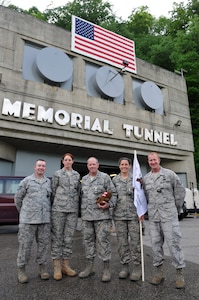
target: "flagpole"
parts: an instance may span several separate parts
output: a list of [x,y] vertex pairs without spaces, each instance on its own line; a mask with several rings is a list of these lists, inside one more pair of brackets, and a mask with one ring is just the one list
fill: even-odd
[[137,211],[137,214],[140,219],[139,218],[140,230],[140,239],[141,257],[142,277],[142,281],[144,281],[144,262],[143,245],[142,226],[142,221],[143,217],[147,210],[147,204],[146,199],[142,185],[141,181],[142,179],[142,175],[140,166],[138,161],[137,156],[136,150],[134,150],[133,170],[133,178],[134,198],[134,203],[136,207]]
[[140,228],[140,239],[141,253],[141,260],[142,274],[142,281],[145,281],[144,270],[144,260],[143,247],[143,243],[142,228],[142,222],[143,221],[139,220]]

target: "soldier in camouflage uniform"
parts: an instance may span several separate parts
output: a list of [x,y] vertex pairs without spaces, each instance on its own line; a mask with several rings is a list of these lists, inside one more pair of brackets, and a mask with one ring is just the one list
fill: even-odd
[[63,168],[55,172],[55,173],[52,179],[52,233],[51,250],[54,268],[54,280],[61,280],[63,274],[73,277],[78,273],[70,267],[69,262],[72,253],[72,249],[73,237],[76,229],[78,218],[79,203],[80,181],[80,174],[76,171],[71,168],[74,162],[74,156],[70,153],[65,153],[62,158]]
[[34,168],[34,174],[28,176],[21,181],[14,198],[17,209],[19,212],[19,230],[18,234],[19,248],[17,260],[18,270],[18,279],[20,283],[24,283],[28,282],[28,277],[25,272],[25,268],[29,261],[30,260],[32,244],[35,236],[37,244],[37,256],[36,261],[39,265],[39,274],[41,279],[49,279],[49,275],[46,270],[46,266],[48,253],[48,247],[50,240],[50,222],[51,204],[50,200],[51,194],[51,184],[49,179],[44,174],[46,167],[46,162],[41,159],[36,161]]
[[[85,250],[87,260],[87,264],[86,269],[79,274],[79,278],[85,278],[90,276],[94,274],[93,263],[94,265],[94,258],[96,255],[96,246],[97,248],[99,257],[104,263],[104,269],[102,277],[102,282],[107,282],[111,280],[111,273],[109,265],[109,262],[111,258],[111,249],[109,239],[110,230],[111,222],[111,210],[114,206],[116,201],[116,190],[108,174],[102,172],[98,170],[99,166],[98,160],[94,157],[90,157],[87,162],[89,173],[82,178],[81,189],[82,200],[81,207],[82,226]],[[109,202],[102,201],[104,202],[100,204],[96,204],[96,199],[104,193],[105,191],[109,191],[113,194]]]
[[184,288],[185,284],[183,272],[183,268],[185,267],[185,263],[183,254],[180,243],[181,241],[181,235],[178,218],[178,212],[180,212],[185,196],[185,189],[181,183],[179,178],[173,171],[160,167],[160,159],[158,153],[153,152],[148,155],[148,161],[151,171],[144,176],[143,182],[148,205],[149,228],[152,246],[153,256],[153,266],[156,267],[156,273],[152,280],[152,284],[157,285],[161,283],[164,279],[163,268],[163,262],[164,258],[163,247],[164,240],[166,241],[169,249],[173,264],[176,269],[176,288]]
[[129,264],[132,259],[133,265],[133,270],[130,276],[130,280],[134,281],[138,281],[141,277],[141,255],[140,238],[140,234],[139,223],[136,208],[134,204],[134,193],[132,185],[133,178],[130,172],[131,166],[132,164],[130,159],[125,157],[121,157],[119,161],[120,174],[119,174],[113,178],[113,182],[116,188],[118,196],[117,203],[114,209],[113,213],[113,217],[116,229],[117,238],[118,242],[118,250],[122,267],[122,268],[119,274],[119,278],[124,279],[128,277],[129,273]]

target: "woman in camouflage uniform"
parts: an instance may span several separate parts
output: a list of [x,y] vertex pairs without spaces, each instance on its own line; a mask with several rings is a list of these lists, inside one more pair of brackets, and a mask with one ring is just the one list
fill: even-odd
[[132,272],[130,276],[130,280],[135,281],[140,280],[141,276],[141,258],[140,235],[138,218],[134,201],[134,193],[132,185],[133,178],[130,172],[131,166],[131,160],[125,157],[121,157],[119,161],[120,174],[119,174],[113,178],[113,182],[116,188],[118,196],[117,202],[113,212],[113,217],[116,229],[117,238],[118,242],[118,250],[122,266],[122,268],[119,274],[119,278],[124,279],[128,277],[129,273],[129,264],[132,259],[133,264],[133,268]]
[[52,209],[52,233],[51,250],[54,267],[54,280],[62,280],[62,274],[65,274],[69,276],[76,276],[76,271],[70,268],[69,263],[69,259],[72,253],[72,248],[73,238],[76,228],[78,219],[79,201],[80,178],[80,174],[76,171],[71,168],[74,162],[74,158],[71,153],[67,153],[63,155],[62,162],[64,166],[61,170],[56,171],[52,179],[52,202],[53,200]]

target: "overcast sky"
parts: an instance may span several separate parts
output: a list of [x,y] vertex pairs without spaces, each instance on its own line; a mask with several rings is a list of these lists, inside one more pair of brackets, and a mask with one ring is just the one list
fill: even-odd
[[[164,1],[150,0],[109,0],[109,2],[113,4],[113,11],[115,12],[118,17],[122,17],[125,21],[127,18],[131,13],[132,9],[142,6],[147,6],[149,7],[149,11],[153,16],[158,17],[161,15],[166,16],[168,16],[168,11],[172,10],[173,4],[174,2],[178,3],[182,2],[186,4],[188,0],[168,0]],[[50,8],[61,6],[67,3],[69,1],[65,0],[27,0],[29,1],[21,0],[4,0],[4,3],[9,4],[13,4],[23,9],[27,9],[33,6],[35,6],[41,11],[43,11],[51,4]]]

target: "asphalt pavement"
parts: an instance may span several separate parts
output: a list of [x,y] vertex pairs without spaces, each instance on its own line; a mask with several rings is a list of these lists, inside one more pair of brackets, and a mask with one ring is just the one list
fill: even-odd
[[[112,251],[112,259],[111,263],[112,275],[112,280],[107,283],[101,282],[101,277],[103,269],[102,263],[97,256],[95,262],[95,275],[89,278],[81,279],[77,276],[72,278],[65,275],[61,281],[53,281],[53,266],[49,250],[49,255],[48,268],[50,275],[50,279],[46,281],[42,281],[38,275],[38,267],[35,262],[36,249],[35,242],[32,251],[32,257],[27,269],[27,273],[29,277],[29,283],[25,284],[18,283],[17,278],[17,273],[16,260],[18,248],[17,236],[18,226],[0,226],[0,299],[3,300],[146,300],[195,300],[199,298],[199,219],[191,215],[179,222],[182,234],[182,246],[186,261],[185,277],[186,283],[185,289],[179,291],[175,287],[175,270],[171,263],[167,247],[165,245],[165,261],[164,265],[165,271],[165,281],[159,286],[154,286],[150,283],[153,273],[152,260],[150,242],[148,234],[148,220],[145,221],[145,235],[143,236],[144,250],[144,281],[132,282],[128,279],[119,279],[118,275],[121,268],[117,251],[117,240],[115,234],[110,236]],[[70,263],[73,268],[78,272],[82,271],[86,265],[86,261],[84,257],[84,250],[82,240],[81,226],[79,225],[74,238],[73,249],[73,254]]]

